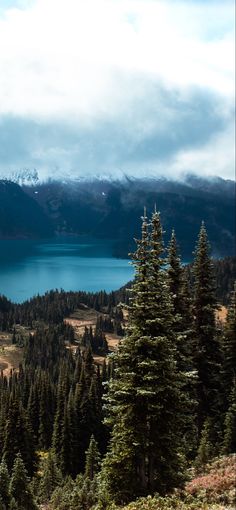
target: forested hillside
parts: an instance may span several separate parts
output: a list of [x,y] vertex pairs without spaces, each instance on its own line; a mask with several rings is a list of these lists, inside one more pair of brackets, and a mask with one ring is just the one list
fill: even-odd
[[0,180],[0,238],[27,238],[34,237],[36,238],[49,237],[53,235],[53,229],[46,215],[40,206],[36,203],[34,199],[28,196],[18,185],[8,181]]
[[133,238],[139,236],[139,218],[145,205],[150,212],[156,203],[162,215],[163,226],[167,236],[173,227],[175,229],[184,261],[192,261],[192,254],[200,223],[204,218],[210,237],[214,257],[232,256],[234,252],[235,236],[235,182],[221,179],[203,179],[190,176],[182,182],[160,179],[124,179],[120,181],[94,180],[90,181],[62,182],[51,181],[44,183],[35,182],[34,185],[19,185],[1,180],[0,191],[0,201],[2,205],[0,219],[0,237],[46,237],[62,235],[87,235],[114,240],[113,254],[119,257],[127,257],[127,253],[135,249]]
[[[232,264],[229,260],[217,267],[218,281],[223,283],[224,289],[216,289],[213,264],[211,259],[206,228],[203,223],[197,240],[194,263],[189,270],[183,267],[174,230],[165,255],[160,215],[155,210],[150,219],[143,215],[142,234],[132,258],[136,276],[132,285],[110,294],[103,292],[95,294],[52,291],[20,305],[14,305],[4,297],[0,297],[1,362],[8,358],[6,346],[11,343],[21,362],[19,366],[6,371],[3,363],[0,381],[0,508],[7,510],[32,510],[38,508],[54,510],[103,509],[126,504],[141,497],[154,496],[154,500],[140,500],[139,507],[169,510],[176,507],[180,510],[209,508],[216,503],[227,503],[227,508],[233,508],[235,495],[233,486],[228,484],[227,497],[210,495],[196,489],[205,483],[202,479],[186,485],[187,481],[211,472],[208,464],[216,458],[226,459],[223,470],[231,473],[236,451],[235,296],[236,288],[228,295],[232,281]],[[216,318],[220,294],[224,303],[226,294],[228,311],[226,318],[220,322]],[[115,334],[118,346],[111,351],[109,334]],[[76,329],[72,318],[77,314],[80,327]],[[225,266],[227,277],[223,277]],[[87,322],[80,319],[87,316]]]

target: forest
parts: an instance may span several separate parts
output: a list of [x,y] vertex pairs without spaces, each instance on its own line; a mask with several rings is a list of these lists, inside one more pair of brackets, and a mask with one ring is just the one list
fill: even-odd
[[[108,294],[103,291],[96,293],[52,291],[21,304],[11,303],[5,296],[0,296],[0,331],[21,354],[21,363],[6,375],[2,368],[0,381],[0,510],[66,510],[113,509],[125,506],[131,510],[195,510],[233,508],[235,503],[234,477],[236,445],[236,305],[235,260],[232,256],[218,261],[212,260],[206,226],[202,223],[196,243],[193,264],[183,266],[174,230],[168,246],[164,246],[160,214],[155,209],[149,220],[144,211],[140,240],[136,240],[136,251],[130,255],[135,271],[134,281],[118,291]],[[97,312],[94,325],[86,325],[79,335],[69,321],[65,320],[78,310]],[[197,490],[194,480],[204,476],[210,478],[212,472],[222,475],[223,483],[217,496],[217,489]],[[118,348],[111,350],[108,339],[110,332],[118,338]]]

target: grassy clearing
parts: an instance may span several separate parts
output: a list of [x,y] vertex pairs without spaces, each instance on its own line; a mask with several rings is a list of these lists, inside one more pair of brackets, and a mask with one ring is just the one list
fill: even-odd
[[11,370],[18,370],[19,365],[22,361],[23,357],[23,349],[17,346],[12,344],[12,334],[3,332],[5,333],[0,333],[0,370],[3,370],[3,374],[8,377],[10,374]]
[[79,336],[83,334],[85,326],[89,327],[91,326],[94,328],[96,324],[97,318],[99,315],[99,313],[93,309],[90,309],[86,307],[82,308],[84,309],[79,309],[75,311],[68,317],[64,319],[64,322],[71,325],[74,329],[76,337],[79,338]]
[[[74,329],[76,341],[79,341],[80,337],[83,335],[85,327],[92,327],[93,331],[95,328],[97,319],[100,313],[92,309],[85,307],[82,309],[78,309],[71,314],[70,317],[65,318],[64,322],[71,325]],[[114,352],[119,344],[121,337],[120,337],[114,333],[109,333],[105,333],[110,353],[111,352]],[[96,363],[102,364],[107,357],[99,355],[94,355],[94,359]],[[78,344],[77,342],[76,344],[71,346],[66,346],[73,351],[77,348]]]

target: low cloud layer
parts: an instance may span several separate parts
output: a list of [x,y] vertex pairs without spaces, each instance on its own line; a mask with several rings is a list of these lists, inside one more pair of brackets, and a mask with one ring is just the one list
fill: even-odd
[[220,2],[216,1],[100,0],[3,0],[0,11],[0,175],[5,176],[21,168],[37,168],[40,177],[72,175],[72,177],[103,174],[120,176],[123,172],[130,175],[166,175],[179,176],[183,171],[234,178],[234,139],[233,135],[234,73],[233,1]]

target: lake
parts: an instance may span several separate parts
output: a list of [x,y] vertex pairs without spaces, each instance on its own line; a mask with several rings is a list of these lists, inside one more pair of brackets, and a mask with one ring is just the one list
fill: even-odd
[[112,242],[108,241],[88,239],[76,240],[54,239],[50,241],[14,240],[0,240],[0,294],[5,295],[8,299],[19,303],[38,294],[42,294],[51,289],[63,289],[67,291],[89,291],[94,292],[102,290],[109,292],[119,288],[133,278],[133,269],[128,260],[113,258],[112,253]]

